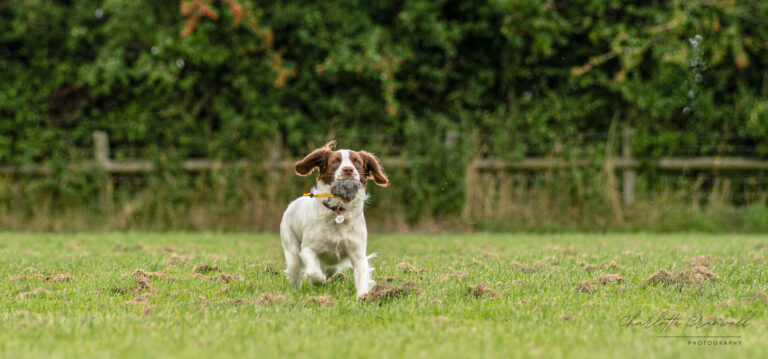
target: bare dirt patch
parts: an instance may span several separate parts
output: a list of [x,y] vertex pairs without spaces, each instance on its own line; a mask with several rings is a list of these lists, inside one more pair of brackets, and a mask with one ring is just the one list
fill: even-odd
[[218,266],[206,264],[197,264],[194,271],[197,273],[206,274],[212,272],[220,271],[219,270]]
[[603,273],[594,280],[600,284],[604,284],[616,282],[624,282],[625,280],[624,278],[617,274],[611,274]]
[[753,296],[748,299],[747,302],[751,303],[752,302],[762,302],[766,305],[768,305],[768,295],[764,292],[756,292]]
[[697,266],[703,266],[708,267],[712,259],[711,257],[707,257],[706,255],[702,255],[694,257],[693,257],[686,260],[685,262],[692,265]]
[[620,265],[614,260],[612,260],[608,263],[604,263],[602,266],[604,270],[622,270],[623,268],[624,267]]
[[531,265],[522,264],[516,261],[510,261],[509,266],[514,270],[518,270],[524,273],[530,274],[538,272],[543,269],[544,269],[544,265],[542,263],[536,262]]
[[334,302],[333,298],[327,295],[323,295],[319,296],[316,296],[308,298],[304,303],[307,304],[314,304],[322,306],[328,306],[333,304]]
[[382,283],[378,284],[367,294],[363,296],[362,301],[371,302],[380,302],[389,299],[399,298],[407,294],[418,292],[420,289],[415,281],[407,281],[397,286],[393,286],[388,283]]
[[468,294],[475,298],[488,297],[493,298],[497,296],[496,291],[489,287],[487,282],[483,282],[476,285],[470,285],[468,289]]
[[265,274],[274,275],[282,275],[283,273],[280,268],[280,265],[273,261],[266,261],[261,264],[261,272]]
[[396,268],[400,270],[404,273],[419,273],[427,271],[425,269],[416,267],[411,264],[407,262],[402,262],[398,264],[397,264]]
[[704,266],[697,266],[692,269],[692,275],[694,281],[715,280],[719,280],[721,278],[717,275]]
[[171,253],[166,261],[166,264],[169,265],[176,264],[180,263],[184,261],[184,258],[176,253]]
[[[134,279],[136,283],[135,285],[128,287],[124,287],[120,286],[118,287],[112,288],[112,291],[117,293],[124,294],[137,294],[146,291],[153,291],[154,289],[152,285],[151,277],[154,272],[146,272],[140,269],[139,269],[130,274]],[[122,277],[129,277],[128,273]]]
[[267,292],[261,294],[258,299],[258,304],[270,304],[275,303],[280,301],[284,298],[283,295],[277,292]]
[[496,259],[500,259],[501,255],[498,253],[487,251],[485,251],[482,253],[483,257],[487,257]]
[[64,273],[60,273],[50,276],[46,277],[46,281],[60,282],[61,281],[68,281],[72,280],[72,276],[70,274]]
[[375,276],[374,279],[378,282],[393,282],[399,280],[399,276],[395,275],[391,276]]
[[126,305],[134,305],[148,302],[152,294],[148,293],[143,293],[135,298],[124,303]]
[[622,252],[623,257],[624,256],[635,257],[639,259],[640,259],[644,258],[644,254],[641,252],[635,252],[627,250],[626,250]]
[[20,298],[25,298],[36,297],[46,295],[50,295],[51,293],[50,291],[43,288],[37,288],[33,290],[26,292],[20,292],[19,295]]
[[234,274],[220,273],[210,278],[214,280],[218,279],[223,282],[228,283],[232,281],[245,279],[244,278],[243,276],[239,274]]
[[459,280],[464,279],[467,277],[467,273],[463,271],[454,271],[453,273],[440,275],[439,278],[444,281],[449,279],[454,280]]
[[645,279],[645,283],[648,285],[662,284],[663,286],[672,285],[680,287],[688,285],[699,285],[703,282],[719,280],[719,276],[704,266],[696,266],[690,270],[674,274],[662,269]]
[[670,273],[664,269],[660,269],[660,270],[656,272],[650,276],[645,279],[645,284],[669,284],[674,280],[674,276]]
[[114,247],[116,251],[126,252],[137,251],[143,251],[145,248],[145,246],[141,244],[127,245],[120,243],[116,243]]
[[576,290],[581,293],[586,294],[591,294],[595,292],[596,288],[591,282],[587,281],[584,281],[577,284]]

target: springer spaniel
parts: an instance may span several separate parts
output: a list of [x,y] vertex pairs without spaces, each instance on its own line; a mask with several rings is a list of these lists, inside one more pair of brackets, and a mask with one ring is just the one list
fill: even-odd
[[312,285],[322,285],[332,275],[350,267],[354,269],[354,277],[357,297],[361,298],[376,284],[371,278],[368,260],[375,255],[366,256],[367,238],[367,231],[363,210],[364,204],[368,198],[366,191],[367,180],[372,179],[377,185],[388,186],[388,179],[375,156],[365,151],[354,151],[346,149],[334,150],[335,140],[313,151],[303,159],[295,163],[294,170],[300,176],[307,176],[316,169],[319,173],[316,184],[312,191],[291,202],[284,213],[280,227],[280,233],[286,261],[286,271],[291,282],[295,287],[299,287],[305,275]]

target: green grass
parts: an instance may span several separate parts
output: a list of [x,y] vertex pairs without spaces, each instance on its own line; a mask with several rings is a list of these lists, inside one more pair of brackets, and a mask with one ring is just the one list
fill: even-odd
[[[282,273],[282,252],[277,235],[141,233],[117,234],[0,234],[2,260],[0,357],[17,358],[66,357],[302,357],[321,358],[354,357],[499,357],[522,356],[553,358],[568,357],[768,357],[768,318],[768,296],[749,301],[757,293],[768,293],[767,235],[619,235],[374,235],[369,242],[369,251],[376,252],[374,279],[396,286],[412,280],[419,289],[394,298],[362,303],[355,299],[351,275],[318,288],[306,285],[294,291]],[[693,266],[685,260],[706,254],[710,270],[720,276],[719,280],[671,285],[644,285],[645,278],[662,268],[674,273],[686,272]],[[620,327],[622,316],[641,311],[641,320],[664,311],[680,314],[682,326],[663,331],[659,328]],[[756,314],[747,327],[699,328],[684,327],[694,315],[738,319],[749,312]],[[690,346],[686,338],[657,338],[661,335],[739,335],[740,346]],[[620,274],[624,283],[595,284],[596,293],[584,294],[576,289],[580,282],[594,279],[603,273]],[[475,298],[468,287],[484,282],[496,293]],[[139,287],[135,271],[153,272],[151,286]],[[308,298],[327,295],[333,300],[325,305],[309,302]],[[283,296],[275,302],[259,302],[265,292]],[[198,274],[195,269],[203,263],[219,269]],[[130,306],[127,302],[148,293],[148,301]],[[605,270],[602,265],[614,261],[623,268]],[[463,278],[444,278],[457,270],[467,275]],[[585,262],[598,266],[592,271],[584,270]],[[516,261],[527,268],[513,268],[509,262]]]

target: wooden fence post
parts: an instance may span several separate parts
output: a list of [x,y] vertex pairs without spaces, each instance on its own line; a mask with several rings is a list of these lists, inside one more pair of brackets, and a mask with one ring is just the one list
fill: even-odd
[[[635,191],[636,173],[634,169],[629,167],[623,169],[623,186],[622,184],[623,200],[625,206],[632,205],[635,200]],[[631,152],[631,140],[634,130],[629,127],[624,127],[622,134],[622,157],[625,163],[630,163],[632,159]]]
[[110,163],[110,154],[109,141],[107,133],[102,131],[96,131],[93,133],[94,149],[94,156],[97,168],[103,171],[103,181],[100,187],[100,194],[102,213],[111,214],[114,208],[114,180],[110,171],[109,165]]

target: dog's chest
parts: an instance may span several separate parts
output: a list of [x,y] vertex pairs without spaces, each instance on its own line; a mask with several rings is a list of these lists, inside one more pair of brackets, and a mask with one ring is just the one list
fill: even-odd
[[355,244],[352,242],[360,239],[362,234],[355,223],[347,222],[340,224],[327,220],[319,224],[312,231],[306,232],[302,242],[302,246],[309,246],[318,256],[324,263],[335,263],[348,257],[347,251],[350,246]]

